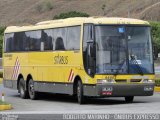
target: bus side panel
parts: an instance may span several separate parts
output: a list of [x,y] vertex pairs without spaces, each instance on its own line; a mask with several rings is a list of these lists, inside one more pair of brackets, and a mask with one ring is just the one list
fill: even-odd
[[36,81],[47,81],[49,82],[50,80],[48,76],[49,68],[51,67],[50,64],[51,66],[50,62],[52,58],[51,56],[51,52],[32,52],[30,53],[29,54],[29,69],[28,73],[31,75],[33,80]]
[[[82,77],[80,76],[83,76],[80,71],[81,65],[81,56],[79,51],[56,51],[52,52],[42,52],[38,54],[37,53],[37,57],[35,58],[40,60],[36,62],[38,67],[37,68],[37,78],[39,78],[35,80],[35,89],[36,91],[45,92],[61,93],[68,94],[73,94],[73,85],[74,79],[76,76],[77,75],[81,77],[82,80]],[[35,53],[34,58],[36,55],[36,54]],[[45,57],[42,57],[43,56]]]
[[3,63],[4,73],[4,78],[3,76],[4,82],[4,86],[7,87],[17,89],[17,81],[20,74],[22,75],[24,79],[26,78],[26,74],[28,70],[27,66],[28,64],[28,53],[4,53],[4,58],[2,59],[4,59]]

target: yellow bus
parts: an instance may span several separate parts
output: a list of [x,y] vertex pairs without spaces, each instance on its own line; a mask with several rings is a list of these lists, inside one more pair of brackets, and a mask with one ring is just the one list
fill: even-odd
[[11,26],[6,28],[4,36],[4,51],[3,56],[4,80],[3,82],[5,87],[18,90],[21,98],[37,99],[38,92],[48,92],[53,93],[75,95],[79,103],[82,104],[85,102],[87,96],[90,97],[124,97],[126,102],[132,102],[135,96],[149,96],[153,95],[154,87],[154,71],[153,56],[150,26],[148,22],[136,19],[122,18],[94,17],[76,17],[74,18],[70,18],[58,20],[45,21],[29,26]]

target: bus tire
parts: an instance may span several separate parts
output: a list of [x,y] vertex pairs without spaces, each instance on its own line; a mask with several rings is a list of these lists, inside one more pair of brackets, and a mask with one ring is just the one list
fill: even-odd
[[127,96],[126,98],[125,96],[125,101],[128,103],[132,103],[134,99],[134,96]]
[[30,99],[35,100],[37,99],[37,93],[34,89],[34,82],[31,78],[28,83],[28,90]]
[[83,94],[83,86],[81,81],[79,80],[77,84],[77,95],[78,103],[80,104],[84,104],[85,102],[85,98]]
[[24,99],[28,98],[28,92],[29,91],[25,90],[25,83],[23,82],[25,82],[23,78],[20,78],[20,80],[18,86],[18,90],[20,94],[20,96],[23,100]]

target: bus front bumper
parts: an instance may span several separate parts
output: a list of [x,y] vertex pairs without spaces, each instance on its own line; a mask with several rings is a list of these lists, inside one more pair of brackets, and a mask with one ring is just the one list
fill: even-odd
[[108,97],[106,96],[111,97],[116,97],[133,96],[152,96],[154,92],[154,83],[148,83],[142,84],[142,83],[140,84],[102,84],[92,85],[94,86],[90,85],[84,85],[84,95],[87,96],[99,96],[99,97],[101,96]]

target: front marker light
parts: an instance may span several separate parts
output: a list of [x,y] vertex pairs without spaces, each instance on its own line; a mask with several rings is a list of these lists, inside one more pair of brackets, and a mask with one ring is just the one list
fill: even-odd
[[144,78],[143,83],[154,83],[154,81],[150,79],[145,79]]
[[107,80],[103,79],[98,79],[97,82],[98,84],[102,84],[107,82]]
[[99,84],[111,83],[115,83],[115,80],[113,79],[107,79],[109,80],[105,79],[98,79],[97,82]]

